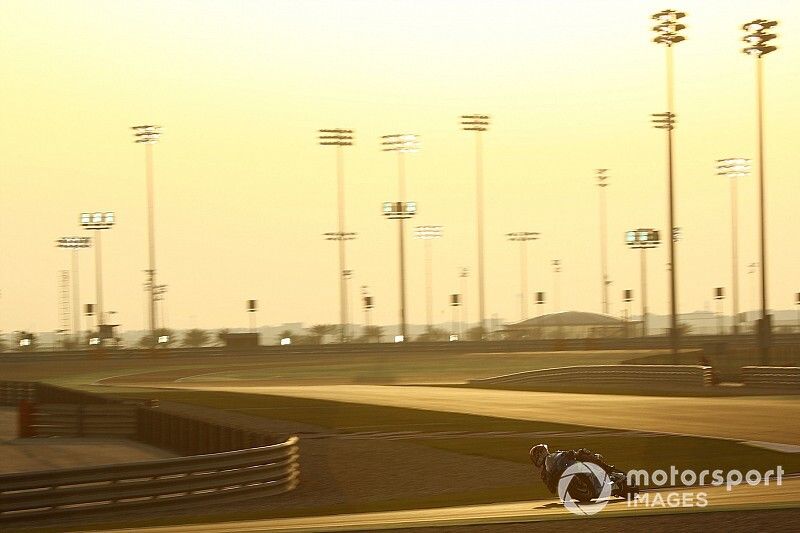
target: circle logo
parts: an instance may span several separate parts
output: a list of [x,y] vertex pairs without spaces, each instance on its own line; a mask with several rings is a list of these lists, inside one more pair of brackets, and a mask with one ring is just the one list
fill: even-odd
[[[593,515],[599,512],[607,505],[609,496],[611,495],[612,485],[606,472],[599,465],[589,462],[579,462],[574,463],[564,470],[559,480],[558,487],[558,494],[564,505],[567,510],[574,514],[588,516]],[[595,479],[600,487],[600,494],[596,497],[595,502],[583,503],[571,496],[569,492],[570,485],[576,475],[581,475],[581,477],[589,477],[589,481],[593,483]],[[593,485],[592,493],[596,492]]]

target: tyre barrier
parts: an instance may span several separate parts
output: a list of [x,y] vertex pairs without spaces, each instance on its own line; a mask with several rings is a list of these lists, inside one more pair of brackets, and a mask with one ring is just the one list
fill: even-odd
[[741,368],[741,379],[746,386],[755,387],[772,387],[794,389],[800,392],[800,367],[781,367],[759,366],[746,366]]

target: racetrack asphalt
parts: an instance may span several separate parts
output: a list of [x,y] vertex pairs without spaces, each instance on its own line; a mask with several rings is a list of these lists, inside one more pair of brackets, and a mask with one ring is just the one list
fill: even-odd
[[797,396],[697,397],[669,397],[515,391],[453,387],[350,385],[264,387],[227,385],[217,386],[184,383],[154,385],[169,388],[263,394],[470,414],[522,420],[544,421],[578,425],[760,442],[800,445],[800,401]]
[[[222,533],[289,532],[295,533],[317,531],[369,531],[417,527],[439,527],[464,525],[530,522],[550,520],[578,519],[583,521],[574,524],[576,529],[584,529],[591,524],[592,517],[575,517],[557,500],[535,501],[370,513],[294,518],[271,519],[182,526],[166,526],[150,528],[139,528],[134,531],[152,533]],[[800,478],[783,479],[782,485],[778,486],[774,482],[767,486],[762,484],[754,486],[744,485],[734,487],[728,492],[725,486],[670,489],[657,492],[662,496],[660,501],[668,503],[670,492],[685,492],[695,495],[699,492],[705,492],[708,503],[706,507],[680,507],[667,504],[651,506],[634,506],[623,500],[612,501],[594,516],[603,517],[661,514],[667,512],[717,511],[733,509],[795,508],[800,507]],[[655,492],[649,492],[650,502],[656,502]],[[672,502],[682,501],[673,497]]]

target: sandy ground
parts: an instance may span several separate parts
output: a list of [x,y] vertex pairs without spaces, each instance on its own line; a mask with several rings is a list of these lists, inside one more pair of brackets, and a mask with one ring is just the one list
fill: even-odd
[[123,439],[101,438],[38,438],[16,439],[17,427],[16,408],[0,408],[0,474],[16,472],[35,471],[149,460],[175,456],[170,453],[157,448]]
[[181,384],[170,387],[203,390],[218,390],[256,394],[267,394],[481,415],[524,420],[535,420],[620,429],[673,433],[750,441],[760,441],[795,445],[800,444],[800,401],[797,397],[734,397],[712,398],[635,396],[515,391],[440,387],[356,385],[286,387],[200,386]]

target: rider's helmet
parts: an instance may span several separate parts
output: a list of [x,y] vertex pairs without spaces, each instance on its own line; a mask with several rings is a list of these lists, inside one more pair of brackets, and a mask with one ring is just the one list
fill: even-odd
[[545,459],[549,453],[548,445],[544,444],[537,444],[530,449],[529,454],[531,461],[534,465],[538,467],[543,467]]

